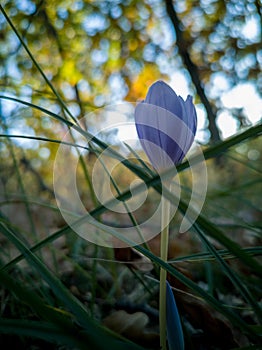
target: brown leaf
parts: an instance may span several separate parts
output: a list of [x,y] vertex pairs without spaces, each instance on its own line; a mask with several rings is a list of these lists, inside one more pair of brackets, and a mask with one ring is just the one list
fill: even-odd
[[103,320],[104,325],[114,331],[120,334],[128,334],[134,337],[141,333],[144,329],[148,322],[148,316],[145,314],[141,312],[137,312],[132,314],[128,314],[126,311],[120,310],[114,312]]
[[145,313],[141,312],[137,312],[130,314],[123,310],[119,310],[114,312],[103,320],[103,324],[110,329],[117,333],[122,335],[127,338],[140,344],[146,346],[152,346],[159,343],[159,335],[155,333],[149,332],[145,329],[148,323],[149,319]]

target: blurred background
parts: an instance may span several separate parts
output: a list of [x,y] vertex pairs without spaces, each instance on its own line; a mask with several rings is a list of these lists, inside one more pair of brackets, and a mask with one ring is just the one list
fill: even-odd
[[[193,1],[149,0],[145,1],[39,0],[6,0],[1,3],[0,23],[0,263],[5,274],[2,278],[0,320],[0,346],[24,349],[68,349],[74,348],[103,349],[104,344],[84,333],[83,340],[75,336],[86,321],[79,316],[76,299],[84,306],[87,318],[101,327],[93,332],[96,339],[101,338],[100,331],[109,328],[139,346],[150,349],[158,349],[158,264],[137,253],[133,248],[119,249],[102,248],[84,240],[68,229],[55,200],[53,184],[53,166],[60,141],[68,129],[68,122],[78,122],[85,116],[84,127],[87,132],[95,133],[102,129],[107,121],[95,111],[109,105],[143,100],[150,85],[157,80],[165,80],[183,99],[192,94],[198,117],[196,141],[207,155],[208,191],[202,214],[206,221],[199,224],[210,245],[226,260],[226,267],[192,229],[183,234],[177,234],[182,215],[177,213],[170,225],[169,259],[174,260],[174,267],[222,305],[219,310],[203,294],[200,298],[193,286],[187,286],[170,273],[170,282],[175,289],[188,349],[256,349],[258,344],[261,288],[258,277],[258,265],[261,252],[261,142],[262,89],[261,6],[260,0],[211,0]],[[78,187],[87,211],[94,211],[99,206],[90,178],[97,154],[94,149],[84,151],[78,170]],[[114,178],[121,192],[138,176],[121,165],[114,170]],[[136,218],[139,222],[154,210],[160,196],[151,188],[150,196]],[[189,171],[181,171],[182,199],[189,202],[192,178]],[[126,217],[115,216],[113,212],[107,211],[100,214],[101,221],[114,226],[126,225]],[[111,143],[115,150],[119,149],[114,135],[100,135],[105,143]],[[155,256],[159,255],[159,236],[148,243]],[[112,349],[131,347],[130,343],[116,343],[112,340]],[[76,320],[76,324],[63,326],[64,318]],[[231,310],[247,327],[240,325],[231,314]],[[27,250],[35,244],[37,249],[30,255]],[[47,304],[54,314],[42,310]],[[142,156],[142,150],[137,145],[136,152]],[[33,295],[37,295],[37,299],[30,305]],[[133,121],[132,113],[125,121]],[[76,153],[71,150],[70,156],[75,157]],[[61,301],[60,297],[64,292],[66,297]],[[22,253],[23,257],[13,260]],[[58,287],[61,280],[64,287]]]

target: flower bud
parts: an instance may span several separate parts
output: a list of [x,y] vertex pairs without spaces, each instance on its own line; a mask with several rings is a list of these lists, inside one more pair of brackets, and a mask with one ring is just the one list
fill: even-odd
[[195,108],[190,95],[185,101],[172,90],[171,87],[162,81],[157,81],[150,87],[145,100],[137,105],[135,111],[135,120],[137,132],[142,146],[151,163],[156,170],[165,170],[173,166],[178,164],[182,161],[192,144],[195,136],[197,119]]

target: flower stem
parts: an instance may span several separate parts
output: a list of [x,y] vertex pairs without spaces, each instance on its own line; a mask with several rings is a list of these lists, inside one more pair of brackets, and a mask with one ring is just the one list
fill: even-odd
[[[160,340],[160,344],[161,350],[166,350],[166,280],[167,274],[166,269],[160,268],[160,281],[159,304],[159,308]],[[167,261],[168,251],[169,226],[170,210],[170,201],[163,196],[162,201],[162,209],[161,232],[161,242],[160,255],[162,260],[166,262]]]

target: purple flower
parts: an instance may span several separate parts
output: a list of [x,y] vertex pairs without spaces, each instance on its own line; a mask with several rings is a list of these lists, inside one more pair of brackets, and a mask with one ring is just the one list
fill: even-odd
[[151,163],[156,170],[164,170],[178,164],[182,161],[192,144],[195,136],[197,119],[195,108],[190,95],[185,101],[172,90],[171,87],[162,81],[157,81],[150,87],[145,100],[137,105],[135,111],[135,120],[137,132],[142,146]]

